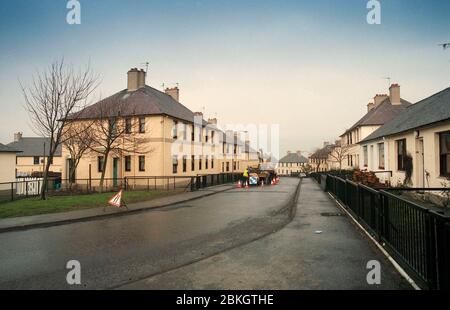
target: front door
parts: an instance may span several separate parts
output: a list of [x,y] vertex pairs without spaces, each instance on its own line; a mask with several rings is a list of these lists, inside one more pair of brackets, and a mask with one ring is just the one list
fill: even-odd
[[119,160],[118,158],[114,158],[113,161],[113,186],[116,187],[118,186],[118,176]]
[[423,139],[417,139],[416,146],[417,146],[416,150],[417,166],[417,174],[416,187],[420,188],[424,188],[425,184],[425,180],[424,161],[424,143]]

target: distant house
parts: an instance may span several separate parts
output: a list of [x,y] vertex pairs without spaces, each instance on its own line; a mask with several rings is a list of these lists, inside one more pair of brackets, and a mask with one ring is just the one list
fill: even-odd
[[300,173],[305,171],[305,167],[308,163],[308,159],[302,155],[301,156],[301,151],[293,152],[288,151],[286,156],[280,159],[278,165],[277,170],[277,174],[284,176],[288,176]]
[[277,170],[277,174],[284,176],[289,176],[303,172],[304,172],[304,168],[308,163],[308,159],[302,155],[300,150],[295,153],[288,151],[287,155],[280,159],[279,162]]
[[333,150],[335,146],[334,145],[329,143],[330,142],[324,142],[323,147],[317,150],[309,157],[308,162],[313,172],[325,172],[333,169],[332,165],[331,167],[330,155]]
[[360,153],[359,142],[363,140],[372,133],[386,123],[398,115],[399,115],[412,104],[400,97],[400,86],[397,84],[392,84],[389,90],[389,95],[383,94],[377,94],[374,98],[374,102],[367,105],[368,110],[366,114],[343,134],[340,136],[341,140],[341,145],[346,148],[347,158],[343,161],[342,166],[343,169],[349,169],[360,168]]
[[[11,182],[15,181],[16,177],[16,165],[15,167],[16,161],[16,155],[18,152],[18,150],[0,143],[0,183]],[[0,190],[9,189],[9,186],[5,186],[1,185]]]
[[361,150],[361,166],[369,170],[392,171],[392,178],[389,172],[377,175],[384,181],[389,181],[394,185],[403,184],[406,176],[407,162],[412,160],[412,175],[409,185],[415,187],[442,187],[442,183],[450,177],[450,87],[406,108],[406,109],[401,113],[360,142]]
[[[21,151],[16,156],[15,166],[16,170],[16,175],[20,177],[29,176],[37,172],[43,172],[44,166],[47,162],[49,154],[50,142],[50,138],[36,137],[23,137],[21,133],[14,133],[14,141],[6,145],[9,147]],[[62,173],[62,156],[61,147],[59,147],[56,152],[49,170],[54,173]]]

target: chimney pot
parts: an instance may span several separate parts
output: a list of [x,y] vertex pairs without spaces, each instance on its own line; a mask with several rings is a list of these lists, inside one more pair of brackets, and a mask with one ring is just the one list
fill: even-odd
[[380,104],[389,97],[388,96],[387,94],[377,94],[374,98],[373,108],[377,107]]
[[175,88],[167,88],[165,89],[165,93],[173,98],[175,101],[179,102],[179,88],[177,87],[173,87]]
[[14,133],[14,142],[17,142],[21,140],[22,138],[22,134],[24,133],[20,132],[16,132],[18,133]]
[[209,124],[212,124],[217,125],[217,118],[209,118],[208,121]]

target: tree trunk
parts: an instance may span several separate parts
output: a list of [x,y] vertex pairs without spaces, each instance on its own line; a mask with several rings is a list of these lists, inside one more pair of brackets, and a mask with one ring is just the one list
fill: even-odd
[[104,180],[106,172],[106,170],[108,159],[109,151],[108,151],[103,155],[104,157],[104,161],[103,161],[101,177],[100,182],[100,193],[102,193],[103,192]]
[[[53,159],[53,155],[49,156],[51,157],[48,157],[44,172],[43,173],[43,177],[41,190],[40,197],[41,195],[41,200],[46,200],[46,193],[48,185],[48,174],[51,163],[51,162]],[[45,156],[44,159],[45,161]]]

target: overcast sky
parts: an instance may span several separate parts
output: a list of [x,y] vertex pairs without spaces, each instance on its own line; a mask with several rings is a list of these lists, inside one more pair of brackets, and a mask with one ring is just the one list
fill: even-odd
[[151,62],[147,84],[156,88],[179,83],[182,103],[192,110],[199,111],[205,106],[206,117],[217,116],[222,123],[249,123],[280,124],[280,141],[281,153],[291,150],[311,151],[325,140],[333,140],[365,114],[367,104],[376,93],[386,93],[388,84],[383,78],[388,76],[401,85],[401,94],[404,99],[415,102],[450,86],[450,50],[444,51],[438,44],[450,41],[450,1],[402,0],[382,0],[382,25],[368,25],[366,21],[366,0],[300,0],[180,1],[118,0],[81,0],[81,25],[67,25],[66,20],[66,0],[2,0],[0,7],[0,143],[10,143],[14,132],[23,131],[26,136],[34,135],[29,125],[18,80],[28,83],[33,72],[64,56],[67,61],[77,66],[91,62],[94,70],[103,77],[98,95],[105,96],[126,88],[126,71],[147,61]]

